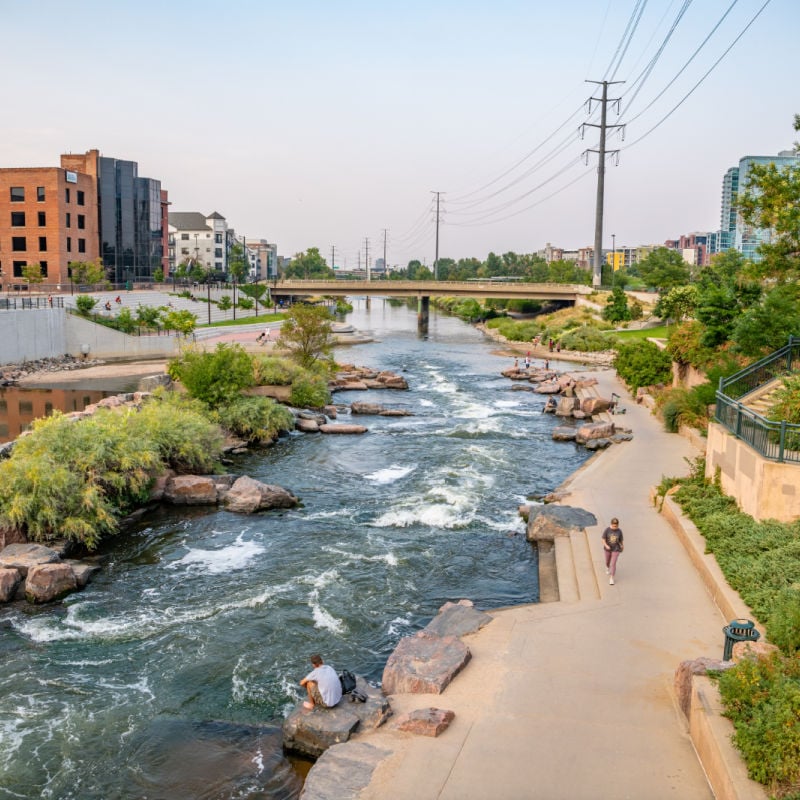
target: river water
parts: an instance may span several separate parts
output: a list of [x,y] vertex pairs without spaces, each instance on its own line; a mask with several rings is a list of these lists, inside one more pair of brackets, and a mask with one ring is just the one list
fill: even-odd
[[444,601],[470,597],[483,610],[538,600],[536,553],[526,541],[517,508],[528,496],[553,490],[588,457],[584,450],[550,440],[554,417],[542,414],[543,396],[514,391],[500,373],[512,360],[492,354],[495,345],[462,321],[432,313],[428,338],[418,337],[415,313],[380,300],[360,301],[347,321],[377,337],[373,343],[338,352],[336,358],[404,374],[411,391],[344,393],[335,398],[344,404],[359,399],[413,411],[410,417],[364,417],[370,432],[362,436],[290,435],[269,450],[241,457],[233,471],[287,487],[303,500],[300,509],[247,517],[216,509],[164,510],[148,516],[132,532],[105,546],[107,562],[88,588],[55,607],[9,606],[0,611],[0,798],[296,798],[302,782],[280,749],[279,721],[301,696],[296,682],[309,670],[308,655],[319,650],[328,662],[379,681],[385,661],[399,638],[423,627]]

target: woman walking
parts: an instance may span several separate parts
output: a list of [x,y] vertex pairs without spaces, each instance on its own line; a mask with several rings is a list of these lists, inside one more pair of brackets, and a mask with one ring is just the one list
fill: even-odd
[[623,533],[619,526],[619,522],[617,518],[612,518],[609,527],[606,528],[602,535],[606,568],[606,572],[609,576],[609,585],[615,585],[615,578],[616,566],[619,555],[624,550],[623,537]]

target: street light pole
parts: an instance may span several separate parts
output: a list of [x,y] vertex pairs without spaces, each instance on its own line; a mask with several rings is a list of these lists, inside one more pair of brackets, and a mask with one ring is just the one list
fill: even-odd
[[615,238],[615,234],[612,234],[612,290],[615,286],[616,270],[616,257]]

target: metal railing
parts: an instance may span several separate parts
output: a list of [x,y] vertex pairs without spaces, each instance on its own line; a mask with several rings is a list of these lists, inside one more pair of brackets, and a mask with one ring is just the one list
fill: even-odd
[[716,406],[715,419],[737,437],[755,450],[765,458],[778,462],[800,462],[800,425],[786,422],[769,420],[743,404],[742,399],[779,377],[798,371],[800,367],[800,337],[791,336],[786,345],[768,356],[727,378],[721,378],[716,395]]
[[44,297],[40,296],[28,297],[11,297],[0,297],[0,310],[40,309],[43,308],[64,308],[63,298],[59,296]]

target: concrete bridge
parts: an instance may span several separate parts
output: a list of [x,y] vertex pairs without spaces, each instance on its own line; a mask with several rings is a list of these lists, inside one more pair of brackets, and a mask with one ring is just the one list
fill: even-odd
[[427,331],[429,315],[429,297],[458,297],[548,300],[574,304],[579,296],[590,294],[593,290],[589,286],[571,284],[486,281],[447,281],[341,280],[286,279],[269,284],[272,296],[366,296],[368,301],[372,296],[416,297],[418,301],[418,323],[420,331]]

